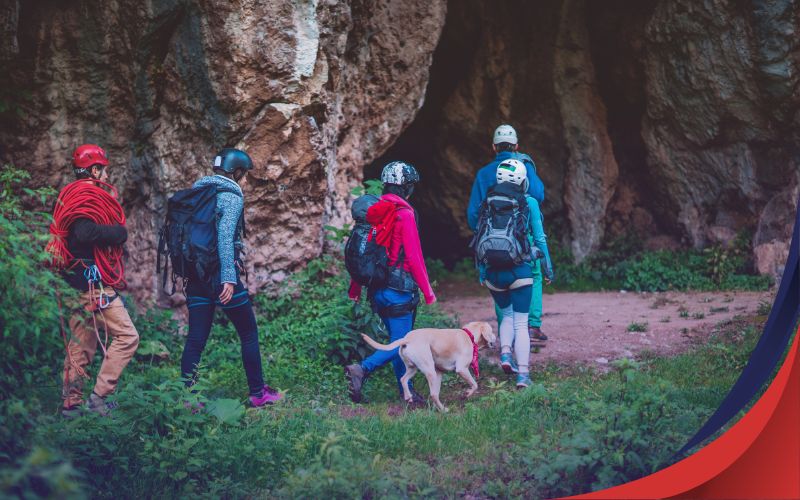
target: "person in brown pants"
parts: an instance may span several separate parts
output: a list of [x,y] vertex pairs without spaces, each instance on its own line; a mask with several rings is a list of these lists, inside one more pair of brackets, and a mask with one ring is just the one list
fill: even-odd
[[[63,397],[62,415],[69,418],[80,414],[83,403],[83,384],[89,376],[86,370],[94,356],[100,340],[104,356],[93,391],[87,401],[88,409],[105,416],[115,407],[105,399],[115,391],[121,374],[134,355],[139,343],[139,335],[117,290],[111,287],[99,271],[95,261],[95,248],[120,248],[127,239],[127,229],[121,224],[99,224],[88,218],[77,218],[69,226],[66,238],[66,246],[72,261],[65,263],[62,275],[67,283],[81,293],[69,321],[71,333],[64,364]],[[108,161],[104,151],[96,145],[83,145],[76,149],[73,155],[73,169],[78,179],[94,179],[106,182]],[[106,347],[109,337],[111,343]]]

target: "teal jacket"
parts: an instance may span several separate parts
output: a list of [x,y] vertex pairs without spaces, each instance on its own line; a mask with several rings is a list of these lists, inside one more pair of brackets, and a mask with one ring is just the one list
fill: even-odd
[[544,231],[543,220],[543,216],[540,210],[538,201],[530,196],[526,196],[529,208],[529,222],[531,243],[540,250],[544,256],[542,260],[543,266],[542,272],[546,278],[553,280],[554,274],[547,244],[547,237]]

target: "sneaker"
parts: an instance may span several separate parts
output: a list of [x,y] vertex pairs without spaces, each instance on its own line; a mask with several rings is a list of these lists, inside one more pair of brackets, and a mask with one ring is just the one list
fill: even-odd
[[362,389],[364,381],[367,377],[367,372],[362,368],[360,364],[352,364],[345,367],[345,374],[348,380],[349,390],[351,399],[354,403],[358,403],[362,402]]
[[191,414],[195,414],[199,413],[204,410],[205,406],[205,404],[201,402],[196,402],[184,401],[184,406],[186,409],[191,410]]
[[250,396],[249,398],[252,406],[257,408],[272,404],[276,402],[281,400],[283,397],[279,392],[269,386],[265,384],[262,389],[260,395]]
[[93,392],[92,393],[88,400],[87,406],[89,410],[98,414],[104,417],[109,416],[112,411],[118,407],[118,403],[106,401],[106,398],[100,396]]
[[541,331],[540,327],[529,326],[529,329],[528,329],[531,342],[538,341],[545,341],[549,338]]
[[519,389],[523,389],[529,387],[532,383],[532,382],[528,373],[519,373],[516,378],[516,387]]
[[509,374],[514,373],[518,371],[516,364],[513,359],[511,353],[502,353],[500,359],[501,367],[505,373]]

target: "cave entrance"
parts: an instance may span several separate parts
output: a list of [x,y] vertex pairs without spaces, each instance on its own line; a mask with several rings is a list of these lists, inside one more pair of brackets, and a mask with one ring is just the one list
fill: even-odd
[[[384,164],[398,159],[414,164],[423,179],[411,200],[417,211],[425,256],[441,260],[448,266],[471,254],[467,246],[471,235],[464,216],[476,170],[492,160],[491,139],[495,126],[510,122],[519,132],[521,150],[533,156],[546,189],[546,201],[542,206],[551,240],[568,243],[570,232],[564,193],[568,148],[564,135],[559,96],[554,88],[555,53],[564,0],[486,2],[451,0],[441,38],[433,57],[425,102],[414,120],[387,151],[364,169],[364,179],[377,179]],[[607,110],[607,130],[627,192],[646,193],[648,181],[645,166],[645,149],[641,137],[641,124],[645,106],[641,45],[645,25],[656,2],[629,2],[614,0],[585,4],[586,31],[600,100]],[[606,221],[612,235],[617,221]]]

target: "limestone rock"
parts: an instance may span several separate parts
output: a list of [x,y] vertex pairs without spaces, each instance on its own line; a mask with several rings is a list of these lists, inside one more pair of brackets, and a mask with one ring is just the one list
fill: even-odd
[[6,6],[1,14],[3,74],[10,76],[10,99],[19,111],[0,114],[1,159],[31,171],[35,184],[61,187],[72,178],[67,159],[75,145],[92,141],[106,148],[112,161],[111,180],[119,187],[130,225],[128,279],[138,296],[154,297],[159,287],[154,271],[156,241],[167,196],[210,171],[210,162],[218,148],[232,146],[247,150],[257,166],[245,188],[249,232],[247,261],[253,289],[271,285],[323,251],[324,224],[344,222],[350,189],[360,181],[363,165],[382,153],[412,120],[423,101],[432,54],[444,23],[446,1],[351,0],[343,3],[331,0],[185,0],[51,3],[32,0],[13,4],[6,22]]

